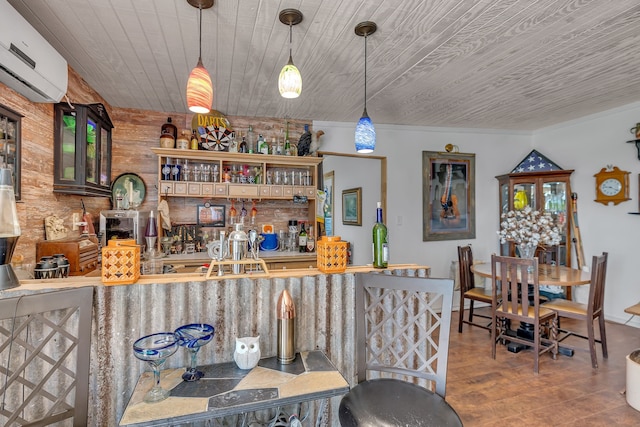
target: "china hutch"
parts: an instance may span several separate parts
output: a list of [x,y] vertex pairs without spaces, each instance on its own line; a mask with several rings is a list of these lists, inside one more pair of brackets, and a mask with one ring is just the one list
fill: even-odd
[[[571,198],[570,177],[574,170],[552,170],[554,171],[512,173],[496,176],[499,184],[499,192],[500,214],[513,210],[520,210],[528,206],[535,210],[543,210],[551,213],[560,230],[561,240],[558,250],[558,264],[570,266],[571,256],[571,241],[569,231],[569,218],[572,213],[571,206]],[[514,244],[508,242],[500,246],[501,255],[515,256]]]
[[95,196],[111,196],[111,150],[113,125],[104,106],[100,104],[75,104],[59,103],[54,106],[54,192],[59,193]]

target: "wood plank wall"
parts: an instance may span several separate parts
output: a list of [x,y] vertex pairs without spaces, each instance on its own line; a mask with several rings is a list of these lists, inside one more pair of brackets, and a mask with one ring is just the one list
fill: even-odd
[[[22,233],[15,252],[23,255],[26,263],[35,263],[35,242],[45,239],[44,218],[53,214],[63,219],[69,229],[69,237],[78,236],[78,232],[71,232],[72,213],[81,212],[81,200],[97,222],[100,211],[112,208],[109,198],[53,194],[53,104],[33,103],[0,82],[0,103],[24,116],[22,122],[22,201],[17,205]],[[125,172],[138,173],[143,179],[147,187],[146,198],[140,210],[157,209],[157,160],[150,147],[158,147],[162,125],[169,116],[179,129],[189,129],[193,114],[114,108],[73,70],[69,67],[69,85],[67,95],[71,103],[103,103],[114,125],[112,155],[112,179]],[[291,202],[264,201],[257,205],[259,222],[276,221],[276,229],[282,228],[288,219],[301,219],[307,216],[306,204],[294,206]],[[283,118],[270,118],[227,116],[234,130],[245,132],[251,124],[256,134],[262,133],[267,139],[278,135],[285,123]],[[172,220],[178,223],[195,223],[196,205],[206,200],[189,198],[181,199],[175,198],[170,200]],[[311,125],[311,120],[289,120],[290,141],[295,144],[303,132],[305,122]],[[215,204],[223,204],[228,208],[230,204],[227,200],[214,200]],[[250,210],[252,205],[247,204],[245,209]],[[241,206],[235,205],[239,211]]]

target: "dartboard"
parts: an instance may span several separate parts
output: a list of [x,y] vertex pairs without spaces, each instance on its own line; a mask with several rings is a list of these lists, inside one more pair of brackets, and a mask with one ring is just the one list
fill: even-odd
[[204,149],[214,151],[228,151],[230,140],[231,131],[224,127],[208,126],[198,128],[202,144],[201,144]]

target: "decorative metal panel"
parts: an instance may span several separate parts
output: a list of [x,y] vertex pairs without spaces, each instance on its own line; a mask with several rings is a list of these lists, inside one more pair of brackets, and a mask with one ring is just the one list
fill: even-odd
[[0,423],[4,426],[38,425],[87,426],[87,411],[89,376],[89,357],[93,287],[21,296],[0,300],[0,400]]

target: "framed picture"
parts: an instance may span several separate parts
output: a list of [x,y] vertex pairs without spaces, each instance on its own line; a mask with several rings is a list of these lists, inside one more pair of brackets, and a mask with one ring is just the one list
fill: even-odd
[[457,240],[475,238],[475,154],[433,152],[423,151],[422,161],[423,191],[423,241]]
[[133,209],[139,207],[144,201],[146,193],[146,187],[144,182],[140,176],[134,173],[123,173],[116,178],[112,183],[111,188],[111,201],[114,209]]
[[342,191],[342,221],[344,225],[354,225],[361,226],[362,216],[362,203],[361,199],[362,187],[344,190]]
[[202,226],[217,227],[225,227],[225,205],[206,205],[197,205],[197,224]]
[[324,216],[324,234],[327,236],[333,236],[333,218],[334,196],[334,171],[330,171],[323,175],[323,189],[325,193]]
[[332,217],[333,208],[334,204],[334,171],[331,171],[324,174],[323,181],[323,189],[326,195],[325,202],[326,206],[324,210],[325,214],[325,217]]

